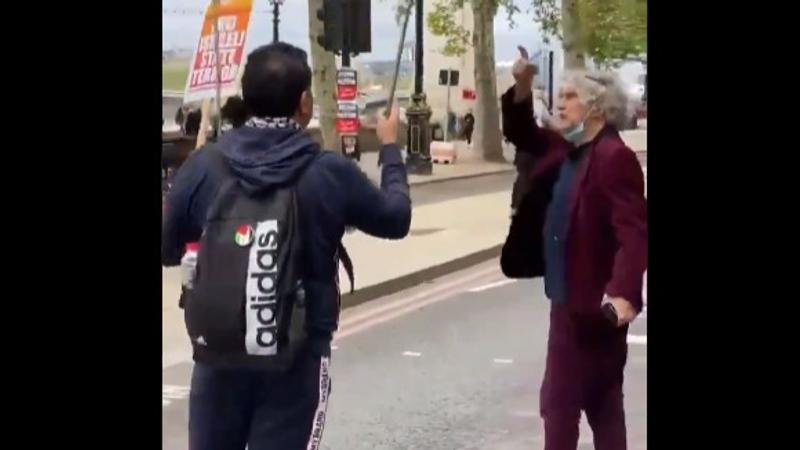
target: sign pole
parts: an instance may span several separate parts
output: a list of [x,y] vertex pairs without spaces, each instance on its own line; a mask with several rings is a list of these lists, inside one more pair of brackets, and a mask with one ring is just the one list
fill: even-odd
[[207,139],[207,132],[210,120],[210,99],[204,99],[202,103],[201,110],[201,120],[198,132],[195,149],[199,148],[205,144]]
[[449,129],[450,125],[451,103],[451,88],[452,80],[451,82],[452,70],[448,67],[447,74],[447,91],[446,114],[444,132],[444,141],[449,143]]
[[216,120],[217,138],[221,132],[221,78],[221,64],[219,50],[219,38],[220,34],[219,29],[219,15],[220,0],[213,0],[213,3],[216,8],[215,11],[214,23],[215,29],[215,47],[214,51],[215,55],[216,85],[216,103],[217,115]]
[[[221,67],[219,55],[219,10],[220,0],[212,0],[212,4],[214,19],[214,45],[215,67],[216,74],[215,78],[217,119],[217,134],[221,129]],[[198,133],[195,150],[205,144],[207,140],[208,128],[210,124],[210,99],[204,99],[201,108],[201,121]]]

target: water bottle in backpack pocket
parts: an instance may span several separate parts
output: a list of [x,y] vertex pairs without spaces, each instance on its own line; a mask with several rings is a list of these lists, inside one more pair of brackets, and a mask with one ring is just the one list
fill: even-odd
[[181,292],[179,300],[179,308],[184,309],[187,299],[190,294],[194,284],[194,280],[196,275],[197,255],[199,247],[199,243],[193,242],[186,245],[185,252],[181,260],[181,277],[182,279]]

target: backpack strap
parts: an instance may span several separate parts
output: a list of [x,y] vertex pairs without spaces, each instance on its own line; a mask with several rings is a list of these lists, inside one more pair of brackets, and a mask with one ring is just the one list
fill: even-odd
[[343,266],[345,270],[349,280],[350,284],[350,293],[352,294],[354,291],[354,273],[353,264],[348,252],[341,241],[340,241],[338,245],[337,252],[339,259]]
[[206,214],[207,221],[219,214],[220,208],[224,207],[224,200],[229,194],[233,190],[237,187],[238,181],[232,173],[228,164],[219,145],[215,143],[209,143],[204,147],[204,151],[207,152],[210,167],[212,171],[219,173],[223,175],[223,180]]

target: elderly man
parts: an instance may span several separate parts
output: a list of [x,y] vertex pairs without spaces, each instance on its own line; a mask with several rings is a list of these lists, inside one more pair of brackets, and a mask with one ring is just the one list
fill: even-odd
[[530,190],[521,201],[502,259],[503,271],[510,276],[524,277],[544,276],[545,292],[551,303],[547,362],[540,398],[540,408],[545,428],[545,450],[575,450],[578,442],[580,414],[583,409],[593,431],[595,450],[626,450],[626,432],[623,405],[623,372],[626,361],[628,325],[642,309],[643,275],[647,265],[647,215],[643,174],[634,153],[623,142],[617,130],[626,118],[626,99],[617,79],[608,73],[567,73],[561,85],[555,122],[558,133],[537,128],[529,114],[529,100],[522,99],[509,104],[503,114],[513,116],[508,133],[536,141],[544,153],[529,176]]

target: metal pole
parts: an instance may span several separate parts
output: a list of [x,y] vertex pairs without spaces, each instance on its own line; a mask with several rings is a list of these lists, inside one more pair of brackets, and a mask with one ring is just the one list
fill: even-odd
[[423,90],[423,37],[424,31],[423,0],[416,0],[415,21],[416,44],[415,57],[415,86],[414,93],[418,95],[422,94]]
[[448,68],[447,71],[447,93],[446,114],[444,136],[444,141],[449,143],[449,128],[450,124],[451,104],[451,80],[452,70]]
[[405,110],[408,122],[408,154],[406,160],[407,173],[421,175],[432,175],[432,162],[430,157],[429,148],[431,140],[429,122],[431,115],[431,110],[426,101],[426,97],[423,91],[423,64],[424,54],[423,41],[424,29],[423,0],[416,0],[415,9],[416,40],[415,61],[415,81],[414,92],[411,105]]
[[553,103],[554,87],[554,72],[553,74],[554,66],[554,52],[550,50],[548,57],[548,108],[551,115],[554,109]]
[[280,4],[278,1],[274,1],[273,4],[273,42],[279,42],[279,10]]
[[214,0],[215,9],[214,10],[215,36],[214,45],[216,73],[216,112],[217,110],[216,122],[217,138],[221,132],[221,64],[219,50],[219,14],[220,0]]
[[351,63],[350,58],[351,46],[350,35],[351,37],[350,28],[350,9],[349,4],[350,0],[341,0],[342,10],[342,62],[342,67],[350,67]]
[[[342,43],[341,62],[342,68],[349,68],[351,65],[351,19],[351,9],[350,0],[341,0],[342,16]],[[342,146],[342,150],[346,157],[360,161],[360,152],[358,148],[358,133],[351,138],[354,139],[354,148],[352,153],[347,153],[347,147],[344,141],[347,136],[340,136]]]

